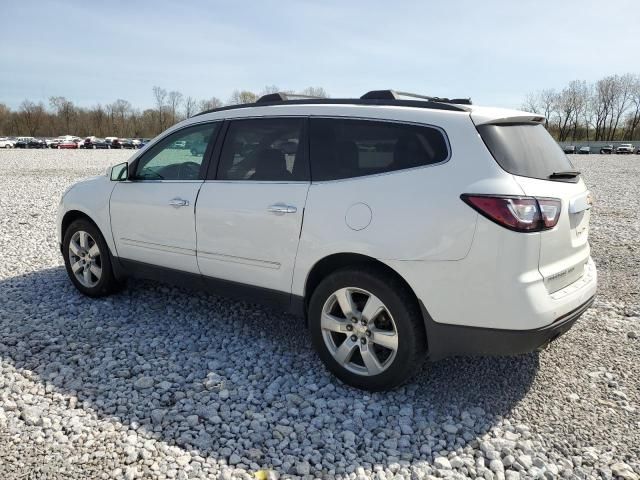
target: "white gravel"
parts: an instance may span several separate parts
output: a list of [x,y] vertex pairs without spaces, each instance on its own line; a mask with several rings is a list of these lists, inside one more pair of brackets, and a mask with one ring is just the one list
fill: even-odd
[[132,282],[123,293],[99,301],[82,297],[68,281],[55,240],[55,213],[60,195],[67,185],[82,177],[103,173],[106,167],[128,158],[130,151],[0,151],[0,478],[253,478],[258,470],[268,470],[265,478],[481,478],[490,479],[549,478],[640,478],[639,348],[640,156],[592,156],[575,158],[576,167],[583,171],[596,199],[591,240],[601,279],[599,298],[573,329],[543,352],[514,358],[452,359],[438,362],[407,386],[393,392],[370,394],[343,386],[325,371],[310,347],[310,339],[296,318],[247,304],[145,282]]

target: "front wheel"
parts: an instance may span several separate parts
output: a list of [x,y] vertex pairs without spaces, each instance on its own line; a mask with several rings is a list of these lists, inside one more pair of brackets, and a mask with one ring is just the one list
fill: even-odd
[[85,295],[92,297],[99,297],[107,295],[116,290],[119,285],[113,273],[108,247],[101,233],[93,223],[84,219],[80,219],[73,222],[66,230],[63,241],[63,253],[66,269],[70,279],[76,288]]
[[377,268],[363,267],[364,268],[339,270],[323,280],[314,291],[309,306],[309,321],[312,339],[316,350],[328,369],[344,382],[355,387],[374,391],[390,389],[403,384],[417,371],[425,360],[426,338],[421,314],[415,298],[405,285],[382,270]]

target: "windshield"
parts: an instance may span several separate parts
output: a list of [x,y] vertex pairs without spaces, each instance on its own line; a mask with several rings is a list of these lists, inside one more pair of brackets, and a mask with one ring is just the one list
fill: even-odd
[[481,137],[497,162],[503,169],[512,174],[521,176],[548,180],[553,173],[564,172],[574,169],[572,165],[562,150],[541,124],[505,124],[503,125],[482,125],[477,127]]

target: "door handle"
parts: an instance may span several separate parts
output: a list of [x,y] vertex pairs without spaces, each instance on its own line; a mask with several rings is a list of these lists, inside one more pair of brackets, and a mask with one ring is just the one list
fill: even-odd
[[174,198],[168,201],[168,204],[176,208],[189,205],[189,201],[181,198]]
[[272,213],[279,215],[281,215],[287,213],[295,213],[297,212],[297,208],[295,206],[282,204],[283,203],[277,203],[279,204],[274,204],[269,206],[267,210]]

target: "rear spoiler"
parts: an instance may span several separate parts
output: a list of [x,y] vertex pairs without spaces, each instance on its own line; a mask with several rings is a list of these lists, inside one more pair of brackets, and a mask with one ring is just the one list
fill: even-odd
[[503,124],[541,124],[545,122],[545,117],[541,115],[533,113],[515,110],[495,108],[479,107],[473,109],[469,115],[476,126],[488,124],[494,124],[498,125]]

